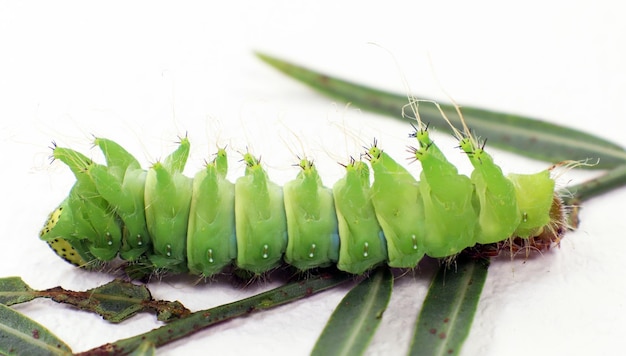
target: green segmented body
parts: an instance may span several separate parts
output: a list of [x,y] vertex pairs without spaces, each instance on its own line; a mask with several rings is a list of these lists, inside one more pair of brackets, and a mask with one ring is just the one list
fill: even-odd
[[[187,138],[182,139],[179,147],[162,162],[157,162],[148,170],[142,170],[134,157],[113,141],[97,137],[95,143],[106,156],[107,165],[97,164],[72,149],[54,147],[53,157],[66,163],[78,178],[69,195],[49,217],[40,235],[63,258],[76,265],[89,267],[94,261],[108,261],[117,256],[149,269],[212,276],[231,264],[258,275],[285,262],[302,270],[334,264],[341,270],[359,275],[384,262],[394,267],[415,267],[424,255],[438,258],[452,256],[477,243],[494,243],[516,238],[530,238],[552,228],[550,212],[554,202],[554,181],[547,170],[534,174],[505,176],[489,155],[473,141],[461,139],[460,145],[474,167],[471,178],[458,173],[456,167],[449,162],[424,129],[416,129],[417,147],[412,149],[413,157],[423,165],[419,181],[374,143],[365,154],[370,163],[353,159],[346,167],[346,175],[330,189],[324,186],[312,162],[301,159],[299,176],[281,187],[272,182],[258,160],[248,152],[244,156],[246,174],[233,183],[226,179],[227,167],[226,152],[221,148],[214,159],[192,179],[182,174],[191,146]],[[370,185],[370,166],[375,179]]]

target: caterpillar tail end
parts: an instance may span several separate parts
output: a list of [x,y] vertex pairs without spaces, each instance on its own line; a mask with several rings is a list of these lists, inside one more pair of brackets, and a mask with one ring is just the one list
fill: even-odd
[[550,218],[550,222],[542,228],[540,232],[535,235],[526,238],[517,236],[513,236],[506,240],[500,242],[489,244],[478,244],[466,251],[468,254],[478,258],[482,257],[484,258],[497,257],[503,254],[509,254],[512,259],[521,255],[524,259],[528,259],[533,253],[542,253],[549,250],[553,247],[560,247],[560,243],[566,232],[570,230],[575,230],[577,226],[573,225],[571,221],[577,221],[577,216],[578,210],[574,207],[566,206],[560,194],[555,191],[553,198],[549,214]]

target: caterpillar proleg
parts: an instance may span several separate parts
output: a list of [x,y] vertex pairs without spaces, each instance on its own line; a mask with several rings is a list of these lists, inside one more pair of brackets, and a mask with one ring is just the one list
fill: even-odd
[[144,170],[130,153],[112,140],[97,137],[94,142],[104,154],[107,164],[98,164],[77,151],[54,146],[52,157],[65,163],[77,177],[68,197],[49,216],[40,235],[66,261],[84,268],[118,257],[147,269],[179,273],[187,272],[205,277],[214,275],[231,265],[258,275],[272,269],[284,262],[302,271],[336,264],[338,269],[355,274],[361,274],[384,262],[392,267],[413,268],[425,255],[437,258],[451,257],[476,244],[520,245],[543,249],[559,241],[566,227],[566,216],[549,170],[531,174],[504,174],[485,150],[484,141],[477,140],[465,125],[462,132],[453,128],[461,149],[466,154],[474,169],[470,177],[460,174],[430,137],[427,126],[419,120],[416,101],[412,101],[418,124],[409,136],[415,138],[417,144],[408,148],[411,158],[422,165],[419,181],[375,142],[361,156],[345,165],[345,175],[330,188],[324,185],[312,161],[300,158],[297,177],[282,187],[271,181],[260,160],[249,152],[242,155],[246,173],[234,182],[227,180],[228,163],[225,149],[219,149],[214,159],[191,179],[182,173],[190,153],[190,142],[186,137],[181,139],[178,148],[163,160]]

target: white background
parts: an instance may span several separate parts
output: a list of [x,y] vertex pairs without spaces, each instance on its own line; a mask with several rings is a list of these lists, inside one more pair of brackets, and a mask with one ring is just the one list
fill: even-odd
[[[49,165],[50,141],[81,150],[97,160],[101,156],[89,147],[92,134],[116,139],[147,165],[171,152],[178,135],[188,134],[194,146],[187,173],[194,174],[218,144],[230,147],[232,180],[243,173],[238,152],[248,148],[261,155],[272,179],[281,184],[295,176],[296,153],[314,158],[328,186],[342,175],[340,163],[377,137],[385,150],[402,161],[408,126],[337,103],[283,76],[254,57],[253,50],[261,50],[344,78],[403,93],[402,73],[415,93],[446,101],[443,89],[460,103],[540,117],[621,142],[626,134],[626,26],[623,20],[624,9],[619,1],[528,1],[512,6],[499,1],[413,1],[409,2],[319,1],[237,1],[209,3],[184,1],[168,4],[157,2],[1,2],[0,7],[0,162],[2,168],[0,234],[3,247],[0,276],[19,275],[35,289],[57,286],[79,290],[96,287],[112,279],[110,275],[80,271],[56,257],[36,236],[48,213],[66,196],[74,178],[59,162]],[[473,328],[462,351],[463,355],[593,355],[615,353],[624,348],[626,246],[623,207],[626,191],[622,189],[585,203],[580,231],[568,234],[560,249],[526,261],[498,260],[491,266]],[[161,349],[158,354],[308,354],[331,312],[348,289],[337,289],[275,310],[232,321]],[[97,317],[42,299],[15,307],[50,328],[77,352],[149,330],[157,324],[145,313],[121,325],[111,325]],[[368,354],[404,354],[430,278],[428,267],[397,280],[390,305]],[[224,282],[196,284],[192,277],[151,283],[154,297],[181,301],[193,311],[240,299],[277,285],[266,281],[243,289]],[[492,150],[505,171],[534,172],[548,165]],[[444,150],[469,174],[447,134],[437,137]],[[589,173],[568,172],[560,183],[579,183]],[[419,165],[409,166],[417,174]]]

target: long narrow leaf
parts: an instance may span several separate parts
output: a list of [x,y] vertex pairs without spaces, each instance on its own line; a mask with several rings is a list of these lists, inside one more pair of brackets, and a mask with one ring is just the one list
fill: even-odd
[[7,277],[5,278],[0,278],[0,303],[7,306],[27,302],[37,297],[37,291],[34,290],[29,286],[19,277]]
[[0,303],[0,354],[5,355],[71,355],[72,351],[66,344],[44,327],[20,313]]
[[623,165],[609,171],[599,177],[589,181],[569,187],[565,190],[564,195],[571,197],[566,199],[566,203],[569,205],[574,205],[578,202],[587,200],[605,193],[611,190],[623,187],[626,183],[626,165]]
[[[463,115],[468,124],[479,136],[488,138],[490,145],[526,156],[550,162],[557,162],[571,160],[599,159],[599,163],[589,168],[607,169],[626,163],[626,151],[619,145],[587,133],[538,120],[517,115],[500,113],[472,107],[462,106]],[[350,103],[359,108],[386,114],[399,119],[408,120],[402,117],[402,109],[408,102],[406,95],[400,95],[382,91],[340,79],[299,66],[265,54],[257,53],[258,57],[275,68],[329,96]],[[422,120],[442,130],[448,130],[448,126],[435,106],[427,101],[419,105]],[[450,118],[456,117],[454,106],[440,105]]]
[[410,355],[453,355],[458,354],[469,332],[483,286],[486,279],[488,268],[488,262],[483,261],[458,259],[451,269],[444,265],[440,268],[432,282],[418,318],[414,335],[410,350]]
[[333,313],[313,350],[312,355],[358,355],[363,354],[370,342],[381,320],[390,298],[393,285],[393,276],[389,268],[385,267],[379,269],[371,276],[361,282],[346,295]]

